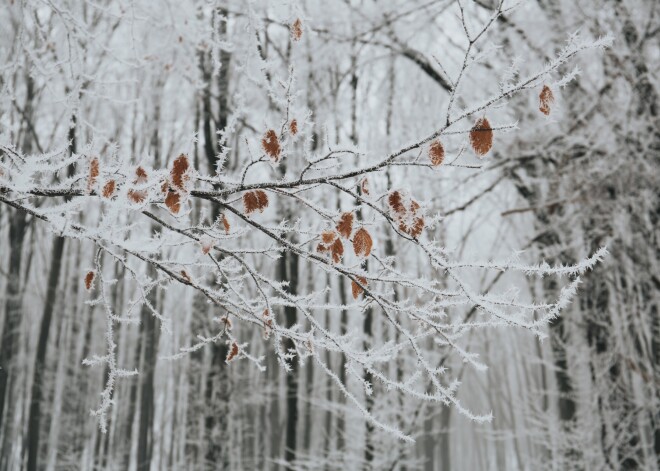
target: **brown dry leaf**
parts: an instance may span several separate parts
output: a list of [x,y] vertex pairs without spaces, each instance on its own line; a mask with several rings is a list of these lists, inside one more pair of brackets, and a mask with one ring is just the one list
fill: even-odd
[[133,203],[140,204],[144,202],[146,200],[147,196],[147,192],[143,190],[138,190],[130,189],[128,192],[128,197]]
[[165,204],[168,208],[173,214],[178,214],[181,208],[181,196],[179,192],[175,190],[169,190],[165,199]]
[[[352,280],[351,282],[352,294],[353,298],[356,299],[358,298],[360,294],[364,291],[362,287],[363,286],[367,287],[367,281],[366,277],[358,276],[356,277],[360,284],[359,284]],[[359,285],[361,284],[362,286]]]
[[229,234],[231,226],[227,217],[225,214],[222,214],[221,217],[223,226],[226,233],[227,234]]
[[362,194],[367,195],[371,194],[370,193],[369,188],[369,183],[367,178],[365,176],[360,182],[360,188],[362,192]]
[[344,212],[340,217],[339,221],[337,225],[337,230],[344,238],[349,239],[351,235],[353,229],[354,215],[352,212]]
[[186,191],[186,184],[189,179],[189,172],[190,166],[188,158],[185,154],[180,154],[174,161],[170,174],[171,176],[171,181],[174,187],[175,187],[181,191]]
[[333,241],[337,239],[337,233],[334,231],[326,231],[321,234],[322,243],[327,246],[329,246]]
[[408,232],[409,235],[416,239],[420,236],[425,226],[425,221],[423,217],[416,217],[413,222],[413,225]]
[[357,230],[353,238],[353,246],[355,255],[363,257],[369,257],[372,247],[373,241],[370,235],[366,229],[363,227]]
[[262,314],[264,325],[264,330],[263,337],[266,341],[270,336],[270,334],[272,330],[273,325],[273,321],[271,317],[268,309],[265,309]]
[[388,199],[388,203],[391,210],[395,213],[400,216],[404,215],[406,211],[404,204],[403,206],[402,196],[399,191],[394,191],[389,194]]
[[551,110],[551,106],[555,100],[554,95],[551,89],[548,85],[544,85],[542,90],[539,96],[539,109],[545,116],[549,115]]
[[273,129],[267,131],[261,141],[262,147],[267,155],[275,162],[278,162],[280,158],[281,149],[277,134]]
[[299,41],[301,38],[303,33],[302,22],[299,18],[295,20],[295,21],[290,27],[291,36],[294,41]]
[[200,239],[200,244],[201,250],[204,255],[208,255],[211,250],[215,245],[217,241],[207,236],[205,236]]
[[443,163],[445,155],[444,148],[440,140],[437,140],[432,143],[429,148],[429,155],[431,162],[432,166],[439,166]]
[[248,215],[257,210],[259,205],[257,197],[255,193],[251,191],[244,193],[243,198],[244,213]]
[[330,247],[331,255],[332,253],[332,258],[334,263],[340,263],[343,256],[344,250],[344,246],[340,238],[336,238]]
[[232,330],[233,326],[231,319],[227,316],[225,316],[221,318],[221,322],[225,325],[226,330]]
[[293,136],[297,135],[298,131],[298,124],[296,119],[294,119],[290,122],[289,127],[289,129],[292,136]]
[[476,154],[480,157],[484,156],[491,149],[493,141],[493,133],[489,121],[485,117],[477,120],[470,132],[470,142],[472,147]]
[[100,165],[98,157],[94,157],[90,162],[90,166],[87,184],[87,191],[90,192],[92,191],[95,185],[99,175],[100,171]]
[[232,342],[232,343],[227,356],[226,359],[226,363],[229,363],[238,356],[239,352],[240,351],[239,346],[236,341]]
[[89,291],[92,289],[94,280],[95,278],[95,272],[93,271],[89,271],[85,276],[84,280],[84,284],[87,291]]
[[111,198],[114,194],[116,188],[116,184],[115,180],[108,180],[104,185],[102,190],[102,194],[104,198]]
[[265,191],[261,190],[256,190],[255,192],[257,200],[258,205],[257,209],[261,212],[268,206],[269,202],[268,197]]
[[185,270],[181,270],[180,273],[181,277],[183,277],[185,281],[192,284],[192,280],[189,275]]
[[139,184],[146,183],[148,179],[148,176],[146,172],[143,167],[139,166],[136,169],[136,179],[134,180],[134,184]]

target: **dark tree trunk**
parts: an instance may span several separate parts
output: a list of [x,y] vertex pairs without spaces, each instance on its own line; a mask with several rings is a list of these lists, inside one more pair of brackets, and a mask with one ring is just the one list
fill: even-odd
[[65,242],[65,237],[56,237],[53,242],[52,259],[48,280],[47,291],[43,315],[40,326],[38,343],[34,367],[33,380],[28,420],[27,439],[26,437],[28,451],[27,471],[36,471],[38,467],[41,412],[41,403],[44,392],[44,368],[48,342],[48,338],[53,317],[53,313],[56,303],[55,299],[61,270],[61,264]]
[[[143,352],[140,368],[140,403],[138,423],[137,469],[141,471],[148,471],[150,467],[153,447],[153,426],[155,401],[154,396],[154,376],[157,359],[158,344],[160,331],[157,325],[157,319],[145,304],[141,310],[141,321],[144,327],[142,332],[141,341]],[[157,306],[157,290],[153,289],[148,296],[149,303],[153,306]],[[158,276],[154,269],[150,266],[150,277]]]

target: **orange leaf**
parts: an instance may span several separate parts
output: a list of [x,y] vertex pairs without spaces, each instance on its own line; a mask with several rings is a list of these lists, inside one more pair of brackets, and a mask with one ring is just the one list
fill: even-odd
[[[274,162],[278,162],[280,157],[281,152],[281,148],[279,142],[278,137],[275,131],[271,129],[272,130],[268,130],[262,139],[261,143],[263,148],[265,152]],[[296,128],[297,130],[297,123]]]
[[420,217],[416,217],[413,222],[413,226],[409,229],[408,233],[414,238],[417,239],[422,232],[425,226],[425,223],[424,218]]
[[539,96],[539,109],[544,115],[549,115],[551,110],[550,106],[554,103],[555,99],[552,91],[548,85],[544,85],[542,90]]
[[216,241],[209,237],[205,236],[200,239],[200,242],[201,250],[204,255],[208,255],[208,254],[215,245]]
[[168,208],[173,214],[178,214],[180,210],[181,206],[181,196],[179,192],[175,190],[169,190],[165,199],[165,204]]
[[268,339],[270,335],[273,325],[273,321],[271,317],[268,309],[265,309],[262,314],[264,325],[264,331],[263,335],[264,339]]
[[233,326],[231,319],[227,316],[225,316],[221,318],[221,322],[226,326],[224,327],[228,330],[231,330]]
[[226,358],[226,363],[230,362],[238,356],[240,350],[238,345],[236,341],[232,342],[231,347]]
[[361,194],[368,195],[370,194],[369,189],[369,183],[367,178],[365,176],[360,182],[360,188],[362,192],[363,193]]
[[243,196],[243,200],[244,210],[245,214],[250,214],[258,209],[259,203],[255,192],[246,192]]
[[290,26],[291,36],[294,41],[298,41],[301,39],[303,32],[302,26],[302,22],[299,18],[297,19],[296,19],[294,23]]
[[485,117],[477,120],[470,132],[470,142],[473,149],[478,156],[484,156],[491,149],[493,141],[493,132],[489,122]]
[[268,206],[269,202],[268,197],[265,191],[261,190],[256,190],[255,192],[257,200],[258,205],[257,209],[261,212]]
[[445,155],[444,147],[439,140],[433,142],[429,148],[429,155],[431,162],[432,166],[439,166],[443,163]]
[[333,262],[336,263],[340,263],[343,256],[344,251],[344,247],[342,242],[341,239],[337,238],[336,239],[332,244],[330,248],[332,256]]
[[337,225],[337,230],[344,238],[349,239],[352,232],[353,227],[354,215],[352,212],[344,212],[340,217],[339,221]]
[[116,186],[116,184],[115,180],[108,180],[104,185],[102,190],[102,194],[104,198],[111,198],[114,194]]
[[143,190],[136,190],[130,189],[128,192],[128,198],[133,202],[137,204],[143,203],[146,200],[147,196],[147,192]]
[[94,157],[90,162],[90,166],[87,185],[87,191],[90,192],[92,191],[95,185],[100,172],[99,170],[100,166],[98,157]]
[[321,234],[322,243],[325,245],[330,245],[337,237],[337,233],[334,231],[326,231]]
[[229,234],[230,228],[231,227],[228,219],[225,214],[222,214],[221,219],[222,219],[222,223],[225,230],[226,234]]
[[399,191],[394,191],[389,194],[388,199],[388,203],[391,209],[395,213],[400,216],[405,214],[406,210],[403,204],[402,196]]
[[94,280],[95,278],[95,272],[93,271],[89,271],[86,275],[84,279],[84,284],[87,291],[89,291],[92,289]]
[[134,180],[134,184],[139,184],[146,183],[148,179],[148,176],[146,172],[143,167],[139,166],[136,169],[136,179]]
[[188,157],[184,154],[180,154],[174,161],[170,174],[172,183],[175,187],[182,191],[186,191],[185,185],[189,179],[189,170],[190,166],[189,164]]
[[369,257],[372,247],[373,241],[370,235],[366,229],[363,227],[357,230],[353,238],[353,246],[355,254],[358,256]]
[[[357,299],[360,294],[364,291],[362,287],[363,286],[367,287],[367,279],[364,277],[360,276],[356,276],[356,277],[360,284],[359,284],[352,280],[351,283],[352,293],[353,299]],[[362,286],[359,285],[361,284]]]

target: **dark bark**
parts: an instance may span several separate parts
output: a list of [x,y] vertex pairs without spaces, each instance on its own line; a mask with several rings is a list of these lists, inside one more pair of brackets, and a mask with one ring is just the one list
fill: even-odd
[[[285,385],[286,411],[285,450],[284,458],[287,465],[292,463],[296,460],[297,446],[298,399],[298,385],[299,365],[298,360],[294,358],[290,361],[291,371],[287,372]],[[289,281],[289,293],[294,296],[297,296],[298,278],[298,268],[299,258],[297,254],[291,252],[287,252],[280,258],[280,279]],[[286,327],[291,327],[297,323],[297,309],[293,306],[286,306],[284,310]],[[295,347],[292,340],[288,338],[283,342],[283,347],[285,351],[295,353]]]
[[[142,361],[140,367],[140,388],[138,428],[137,469],[148,471],[150,467],[153,447],[153,424],[155,403],[154,396],[154,376],[157,359],[158,344],[160,331],[157,325],[157,319],[145,304],[141,310],[141,322],[144,326],[141,337],[142,355]],[[153,306],[157,306],[157,290],[153,289],[148,296],[149,303]],[[150,268],[150,277],[156,277],[155,269]]]
[[65,237],[56,237],[53,243],[52,258],[48,281],[45,304],[39,331],[39,336],[35,361],[31,396],[28,420],[27,439],[27,471],[34,471],[38,470],[39,447],[40,439],[41,403],[44,392],[45,385],[43,380],[49,333],[56,303],[55,299],[60,276],[62,258],[64,250]]

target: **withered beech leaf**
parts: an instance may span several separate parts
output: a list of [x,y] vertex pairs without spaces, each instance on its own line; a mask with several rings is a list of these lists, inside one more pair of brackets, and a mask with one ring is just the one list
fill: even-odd
[[98,157],[91,158],[87,186],[87,191],[90,192],[93,190],[97,180],[100,173],[100,165]]
[[484,117],[477,120],[470,132],[470,142],[472,147],[476,154],[480,157],[484,156],[491,149],[493,141],[493,132],[488,120]]
[[425,226],[425,221],[423,217],[417,217],[413,220],[413,224],[411,228],[409,228],[408,232],[413,238],[418,239],[421,234]]
[[269,337],[273,327],[273,320],[270,316],[270,313],[268,309],[264,309],[262,316],[263,318],[264,330],[263,337],[266,341]]
[[[352,280],[351,282],[352,294],[353,298],[356,299],[358,298],[360,294],[364,291],[362,287],[363,286],[367,287],[367,279],[364,277],[360,276],[356,276],[356,277],[360,284],[359,284]],[[361,284],[362,286],[359,285]]]
[[95,278],[95,273],[94,271],[90,271],[86,273],[84,280],[84,284],[87,291],[89,291],[92,289],[94,280]]
[[351,235],[353,229],[354,215],[352,212],[344,212],[340,217],[339,221],[337,225],[337,230],[342,237],[349,239]]
[[429,150],[429,156],[432,166],[439,166],[443,163],[445,155],[444,148],[440,140],[436,140],[430,145]]
[[337,240],[337,233],[334,231],[324,231],[321,235],[322,243],[325,245],[330,245],[336,238]]
[[179,192],[175,190],[168,190],[164,203],[173,214],[178,214],[181,208],[181,196]]
[[208,255],[211,250],[215,245],[217,241],[207,236],[205,236],[200,239],[200,244],[201,250],[204,255]]
[[539,110],[546,116],[550,114],[551,110],[551,106],[554,102],[555,98],[553,93],[551,89],[548,85],[544,85],[540,93],[539,98]]
[[294,119],[290,122],[289,127],[290,133],[292,136],[296,136],[298,132],[298,124],[296,119]]
[[130,189],[127,194],[129,199],[134,203],[139,204],[143,203],[146,200],[147,196],[147,192],[144,190],[138,190]]
[[303,33],[302,22],[298,17],[290,27],[291,35],[292,39],[295,41],[299,41],[301,38]]
[[258,200],[256,195],[254,191],[249,191],[243,194],[243,199],[244,213],[248,215],[257,210],[259,205]]
[[360,187],[362,194],[367,195],[371,194],[370,193],[369,186],[369,182],[367,178],[365,176],[360,182]]
[[278,162],[280,158],[281,149],[277,134],[273,129],[267,131],[261,141],[262,147],[267,155],[275,162]]
[[189,179],[189,170],[190,166],[188,158],[185,154],[180,154],[174,161],[170,174],[171,178],[172,185],[181,191],[186,191],[186,184]]
[[227,217],[225,214],[223,214],[221,215],[222,223],[223,227],[227,235],[228,234],[229,234],[231,226]]
[[363,227],[357,230],[353,238],[353,246],[355,255],[365,258],[369,256],[373,245],[373,241],[368,231]]
[[262,212],[267,207],[269,202],[267,194],[263,190],[247,191],[243,196],[244,213],[248,215],[256,211]]
[[403,199],[401,193],[398,191],[392,191],[388,197],[388,203],[391,210],[395,213],[400,216],[404,215],[406,211],[405,207],[403,204]]
[[259,211],[262,212],[268,206],[269,202],[268,197],[265,191],[261,190],[255,190],[258,206]]
[[102,194],[104,198],[111,198],[114,194],[116,188],[116,184],[115,180],[108,180],[104,185],[102,190]]
[[227,330],[232,330],[233,326],[231,319],[226,315],[221,318],[221,321]]
[[233,341],[227,355],[226,359],[226,363],[229,363],[237,357],[240,351],[239,346],[236,341]]
[[340,263],[343,256],[344,250],[344,246],[340,238],[336,238],[330,247],[332,258],[334,263]]
[[142,184],[147,182],[148,178],[147,172],[145,170],[142,166],[138,166],[136,169],[136,177],[134,181],[134,184]]

